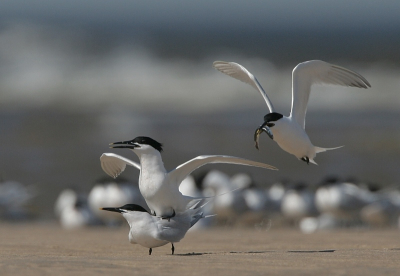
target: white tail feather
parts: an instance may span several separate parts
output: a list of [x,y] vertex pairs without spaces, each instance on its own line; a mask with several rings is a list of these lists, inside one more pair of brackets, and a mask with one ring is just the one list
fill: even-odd
[[[315,152],[316,154],[321,152],[325,152],[325,151],[338,149],[343,147],[344,146],[341,146],[333,148],[328,148],[314,147]],[[311,157],[309,160],[309,162],[313,164],[318,165]]]
[[314,147],[315,149],[315,153],[325,152],[325,151],[338,149],[343,147],[345,146],[340,146],[338,147],[332,148],[328,148]]

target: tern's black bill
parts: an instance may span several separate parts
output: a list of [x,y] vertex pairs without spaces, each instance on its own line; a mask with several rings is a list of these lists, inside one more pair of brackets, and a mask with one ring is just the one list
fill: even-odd
[[109,144],[109,145],[120,144],[128,144],[133,141],[121,141],[119,142],[114,142]]
[[104,208],[101,208],[101,210],[109,211],[114,212],[122,213],[124,211],[119,208],[107,207]]
[[[131,140],[129,141],[125,141],[110,143],[111,147],[109,148],[126,148],[133,149],[139,147],[138,145]],[[117,145],[115,146],[112,145]]]
[[130,145],[126,145],[122,146],[112,146],[109,148],[124,148],[133,149],[137,147],[138,146]]

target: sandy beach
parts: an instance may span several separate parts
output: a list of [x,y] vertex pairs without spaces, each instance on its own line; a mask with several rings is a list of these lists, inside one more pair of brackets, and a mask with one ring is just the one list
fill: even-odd
[[273,229],[266,231],[247,229],[215,228],[188,233],[184,240],[176,244],[175,256],[171,254],[169,245],[153,249],[153,253],[150,257],[146,248],[128,243],[128,226],[113,229],[105,228],[89,228],[73,231],[65,231],[55,224],[2,224],[0,228],[1,241],[0,262],[0,275],[155,275],[240,275],[400,275],[400,232],[395,229],[373,230],[345,230],[330,232],[323,232],[307,235],[291,229]]

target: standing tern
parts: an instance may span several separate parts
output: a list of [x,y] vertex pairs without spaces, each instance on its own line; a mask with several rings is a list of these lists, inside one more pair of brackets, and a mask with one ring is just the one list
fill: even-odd
[[316,164],[314,160],[317,153],[340,148],[323,148],[314,146],[311,142],[305,130],[305,118],[311,87],[314,84],[331,84],[363,88],[371,87],[368,81],[362,76],[355,72],[345,68],[318,60],[311,60],[299,64],[293,69],[292,76],[292,101],[291,112],[288,118],[276,112],[274,107],[268,96],[254,75],[241,65],[233,62],[217,61],[213,62],[213,67],[221,72],[248,84],[260,92],[266,103],[270,112],[264,116],[264,123],[257,128],[254,135],[255,145],[258,150],[258,143],[259,135],[265,131],[271,139],[275,140],[281,148],[289,153],[294,155],[299,159],[309,164],[309,162]]
[[107,177],[107,179],[98,180],[89,193],[87,198],[88,204],[91,210],[98,218],[100,220],[109,226],[115,226],[120,224],[124,219],[120,216],[114,213],[100,211],[100,208],[104,206],[121,206],[133,202],[149,210],[145,201],[141,194],[137,183],[132,183],[121,178],[118,182]]
[[142,207],[135,204],[127,204],[118,208],[110,207],[100,208],[103,210],[121,213],[122,215],[127,221],[130,227],[129,236],[128,235],[130,243],[135,244],[139,244],[145,247],[149,248],[149,256],[152,252],[152,248],[162,246],[170,242],[172,246],[171,249],[173,255],[174,253],[174,243],[179,242],[185,235],[189,229],[201,219],[207,217],[203,215],[202,208],[204,206],[194,206],[181,213],[178,213],[173,217],[169,219],[163,219],[152,214]]
[[170,172],[166,171],[161,156],[162,144],[149,137],[139,136],[132,140],[119,142],[111,143],[111,148],[124,148],[132,150],[140,159],[140,165],[124,157],[111,153],[104,153],[100,158],[102,169],[109,175],[115,178],[129,165],[140,169],[139,182],[139,189],[152,213],[163,218],[171,218],[176,211],[176,213],[183,212],[201,199],[183,195],[179,190],[179,186],[184,179],[194,170],[204,165],[211,163],[225,163],[252,166],[269,169],[278,170],[273,166],[266,164],[236,157],[221,155],[202,155],[188,161],[180,165]]
[[54,210],[55,214],[59,219],[60,225],[65,229],[75,229],[87,226],[88,225],[95,225],[97,221],[96,217],[90,209],[87,203],[86,195],[79,193],[74,189],[69,188],[62,191],[57,198],[55,204]]

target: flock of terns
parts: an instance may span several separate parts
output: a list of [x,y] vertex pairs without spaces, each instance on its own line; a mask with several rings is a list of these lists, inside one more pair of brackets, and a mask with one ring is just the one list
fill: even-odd
[[[191,227],[203,227],[215,223],[230,225],[252,225],[266,229],[278,221],[285,220],[296,224],[306,233],[343,226],[358,225],[362,222],[377,225],[391,224],[398,219],[400,212],[400,193],[396,190],[375,192],[362,185],[335,180],[325,181],[312,189],[306,185],[285,185],[277,183],[266,189],[258,188],[252,184],[252,178],[245,174],[240,174],[230,177],[219,171],[213,170],[207,173],[200,181],[193,178],[191,173],[204,165],[212,163],[224,163],[258,167],[262,169],[277,170],[274,166],[237,157],[221,155],[202,155],[185,162],[169,172],[165,169],[161,155],[163,145],[150,137],[140,136],[131,140],[111,143],[111,148],[128,149],[138,157],[139,163],[113,153],[103,153],[100,158],[102,170],[115,179],[129,166],[140,171],[138,185],[126,184],[122,185],[112,181],[96,185],[87,197],[81,197],[72,190],[63,191],[56,202],[55,211],[62,225],[67,228],[74,228],[83,225],[100,223],[114,225],[120,223],[120,217],[112,213],[120,213],[130,226],[129,241],[149,248],[149,255],[155,247],[171,243],[171,251],[174,255],[174,243],[179,242]],[[321,61],[316,60],[300,63],[294,68],[292,76],[292,103],[290,115],[287,117],[277,112],[268,96],[254,75],[241,65],[233,62],[215,61],[213,67],[225,74],[250,85],[261,93],[270,111],[264,117],[263,123],[255,130],[254,137],[255,145],[258,150],[260,135],[264,132],[285,151],[308,164],[316,164],[315,159],[317,153],[339,148],[321,148],[313,145],[305,130],[305,117],[312,84],[330,84],[362,88],[370,87],[368,81],[357,73],[348,69]]]
[[[197,229],[204,229],[215,226],[226,227],[250,227],[260,231],[268,231],[271,227],[292,226],[299,228],[303,233],[313,233],[318,231],[350,228],[367,229],[373,227],[400,227],[400,187],[389,187],[381,188],[369,183],[360,183],[350,179],[344,180],[334,177],[330,177],[312,185],[307,185],[300,183],[278,182],[267,187],[256,185],[250,175],[241,172],[231,176],[219,170],[212,169],[194,177],[190,175],[183,180],[179,188],[181,193],[195,198],[206,198],[199,205],[189,208],[182,213],[177,212],[170,220],[151,215],[145,200],[141,194],[137,184],[121,179],[113,180],[109,178],[99,181],[91,190],[88,195],[80,194],[70,188],[61,192],[55,204],[55,211],[63,228],[72,229],[94,225],[105,225],[113,227],[121,225],[125,216],[131,228],[129,236],[130,241],[151,248],[163,245],[169,242],[174,243],[181,239],[190,227]],[[151,238],[141,236],[148,231],[153,237]],[[169,232],[162,227],[171,227]],[[132,201],[136,204],[125,204]],[[105,206],[121,206],[119,207],[103,207]]]

